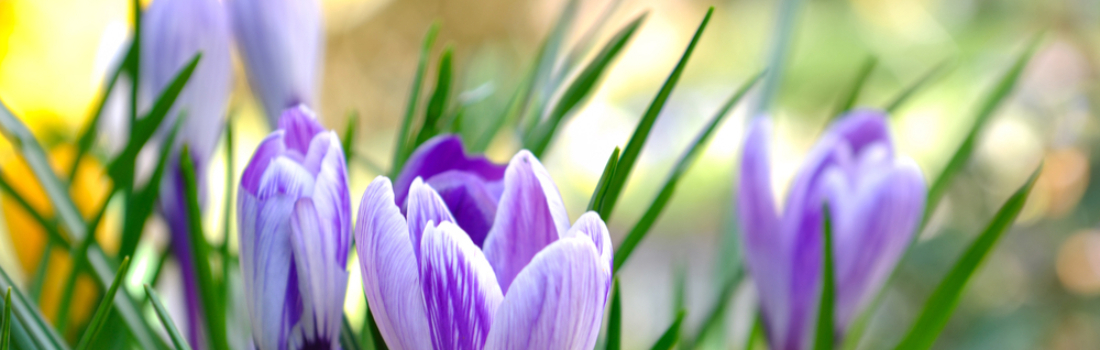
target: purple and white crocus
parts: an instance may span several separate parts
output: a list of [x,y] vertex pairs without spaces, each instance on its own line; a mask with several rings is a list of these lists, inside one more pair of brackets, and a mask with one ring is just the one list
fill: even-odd
[[[595,212],[585,213],[571,226],[559,192],[544,167],[529,151],[519,151],[504,170],[482,158],[466,156],[457,137],[440,136],[421,146],[411,158],[394,188],[387,177],[377,177],[362,196],[355,234],[366,296],[382,336],[391,349],[591,349],[595,344],[611,282],[612,247],[606,225]],[[472,235],[487,218],[491,218],[482,242]],[[406,190],[404,179],[413,177]]]
[[336,134],[331,131],[324,131],[311,112],[302,105],[284,112],[275,131],[262,141],[242,175],[237,206],[241,269],[254,342],[259,350],[337,349],[347,280],[346,265],[350,242],[350,203],[344,154]]
[[772,349],[783,350],[807,349],[811,346],[821,287],[823,230],[823,206],[827,204],[830,210],[833,242],[835,289],[834,333],[839,342],[854,319],[882,287],[913,236],[920,222],[925,200],[925,186],[921,172],[912,159],[896,154],[889,132],[885,114],[879,111],[858,110],[849,113],[831,125],[811,151],[793,181],[782,211],[777,211],[777,204],[772,192],[768,148],[771,127],[768,118],[759,118],[753,122],[745,141],[741,163],[738,198],[738,212],[748,268],[755,281],[769,342]]
[[200,348],[201,310],[193,256],[190,248],[185,195],[182,177],[178,165],[182,146],[186,144],[197,175],[200,200],[205,197],[205,173],[224,124],[225,111],[231,88],[232,66],[230,56],[231,35],[227,10],[216,0],[155,0],[143,14],[141,45],[141,64],[139,105],[142,110],[151,109],[155,99],[196,54],[202,52],[202,57],[188,83],[181,92],[156,135],[157,142],[163,142],[168,132],[181,116],[185,117],[174,144],[161,146],[172,148],[169,168],[160,184],[159,207],[171,231],[171,247],[181,266],[186,307],[186,332],[191,343]]

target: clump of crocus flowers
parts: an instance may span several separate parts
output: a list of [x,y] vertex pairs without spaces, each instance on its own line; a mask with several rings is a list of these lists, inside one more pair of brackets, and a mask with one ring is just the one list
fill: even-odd
[[783,209],[779,212],[772,190],[768,156],[770,121],[764,117],[755,120],[749,130],[743,149],[737,199],[739,219],[748,268],[755,281],[768,340],[772,349],[783,350],[807,349],[812,342],[822,283],[824,209],[827,204],[832,233],[835,285],[834,333],[840,341],[855,318],[881,288],[909,244],[920,222],[925,200],[925,186],[922,174],[912,159],[896,154],[884,113],[871,110],[856,110],[842,117],[831,125],[810,152],[791,185]]

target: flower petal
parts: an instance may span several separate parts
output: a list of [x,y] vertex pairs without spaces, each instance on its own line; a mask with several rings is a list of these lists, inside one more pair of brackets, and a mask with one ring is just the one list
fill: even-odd
[[356,240],[365,294],[375,321],[386,343],[391,349],[402,350],[432,349],[424,298],[419,277],[419,270],[405,220],[393,199],[393,191],[389,179],[379,176],[372,182],[364,193],[360,204],[356,228]]
[[410,238],[417,255],[417,261],[420,262],[420,249],[422,237],[427,228],[435,223],[450,222],[454,223],[454,218],[440,196],[429,186],[418,178],[412,183],[408,204],[407,216]]
[[427,308],[432,335],[432,341],[435,349],[450,349],[481,350],[503,296],[491,267],[480,250],[458,226],[451,222],[444,222],[437,226],[429,225],[424,234],[421,249],[420,277]]
[[427,182],[442,198],[450,212],[454,215],[456,223],[469,235],[474,243],[480,247],[492,226],[503,186],[502,182],[489,182],[469,172],[451,170],[434,176]]
[[310,145],[309,151],[303,165],[316,176],[315,186],[311,196],[316,207],[322,218],[334,221],[330,224],[334,227],[339,243],[338,252],[343,252],[338,259],[341,266],[346,266],[347,254],[350,242],[350,222],[351,218],[350,197],[348,187],[346,163],[343,151],[337,138],[333,132],[329,131],[316,135]]
[[287,148],[296,151],[303,156],[307,154],[314,136],[324,131],[324,129],[318,122],[314,113],[304,105],[298,105],[286,109],[282,114],[278,123],[278,129],[283,130],[286,134],[285,141]]
[[510,283],[537,253],[566,233],[570,225],[568,216],[557,188],[544,167],[529,151],[522,150],[513,157],[506,171],[504,183],[504,189],[493,226],[486,238],[483,249],[494,270],[503,290],[507,293]]
[[298,199],[291,221],[291,242],[298,279],[298,289],[303,309],[302,316],[293,329],[289,340],[291,349],[332,349],[339,341],[345,293],[347,288],[348,275],[344,264],[339,260],[346,260],[348,242],[340,242],[347,239],[346,233],[340,236],[336,222],[331,217],[323,217],[310,198]]
[[261,178],[272,161],[287,151],[284,139],[284,131],[280,130],[276,130],[267,136],[259,145],[254,152],[241,176],[241,184],[242,190],[246,190],[255,195],[258,191]]
[[614,251],[610,236],[609,231],[604,221],[600,218],[599,214],[593,211],[589,211],[582,215],[573,225],[567,233],[562,237],[583,236],[592,240],[599,254],[601,260],[607,267],[604,271],[607,275],[608,280],[612,277],[613,257]]
[[240,245],[240,261],[245,295],[251,296],[248,301],[253,338],[262,349],[277,349],[285,347],[291,328],[299,317],[300,312],[297,276],[292,255],[290,219],[296,202],[300,197],[307,196],[314,186],[313,177],[303,168],[287,158],[279,157],[274,160],[262,176],[256,194],[241,189],[238,199],[238,229]]
[[837,119],[829,128],[828,133],[843,140],[850,145],[855,153],[859,153],[865,146],[877,143],[888,146],[889,156],[893,155],[892,142],[886,117],[886,113],[878,110],[868,109],[856,109]]
[[593,349],[602,321],[606,296],[611,282],[603,276],[601,271],[605,265],[591,240],[584,237],[568,237],[555,242],[534,257],[529,265],[518,275],[497,312],[485,349],[489,350],[508,349],[554,350],[559,349]]
[[429,182],[438,174],[456,170],[472,174],[489,182],[498,182],[504,177],[505,167],[493,163],[481,156],[470,156],[465,153],[461,139],[454,135],[440,135],[430,139],[417,148],[410,156],[395,181],[396,204],[403,206],[413,180],[419,177]]

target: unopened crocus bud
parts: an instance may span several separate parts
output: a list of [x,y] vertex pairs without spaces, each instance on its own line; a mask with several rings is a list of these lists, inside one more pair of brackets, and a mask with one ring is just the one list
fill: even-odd
[[895,153],[884,113],[870,110],[856,110],[834,122],[811,151],[794,179],[782,211],[778,211],[772,191],[768,154],[770,123],[766,118],[758,118],[750,128],[742,153],[738,195],[738,214],[748,267],[760,296],[761,310],[771,349],[784,350],[808,349],[812,344],[821,287],[823,250],[824,206],[828,205],[832,230],[835,288],[834,335],[841,341],[854,318],[883,286],[914,234],[920,222],[925,200],[925,186],[921,172],[913,160]]
[[315,89],[323,53],[323,34],[321,8],[317,0],[226,0],[230,5],[238,46],[242,53],[253,94],[258,97],[273,126],[282,110],[298,104],[315,105]]
[[186,205],[182,178],[178,168],[181,146],[187,143],[198,177],[201,198],[205,187],[204,175],[224,126],[225,111],[230,92],[232,71],[230,57],[231,33],[227,10],[216,0],[155,0],[143,13],[140,62],[141,66],[139,103],[147,111],[163,91],[196,54],[202,53],[201,60],[160,127],[157,138],[162,140],[182,115],[185,119],[174,144],[161,146],[173,148],[169,168],[161,182],[159,201],[160,209],[170,227],[172,249],[182,268],[187,310],[187,330],[192,344],[198,345],[201,315],[193,257],[189,247]]
[[259,145],[242,175],[237,203],[241,269],[254,342],[260,350],[334,349],[338,347],[347,277],[346,266],[350,241],[350,204],[344,154],[336,134],[331,131],[324,131],[311,112],[302,105],[283,112],[276,130]]
[[[407,190],[393,188],[389,179],[380,176],[371,183],[362,198],[355,232],[365,293],[383,340],[393,349],[592,349],[598,336],[612,277],[612,248],[607,227],[598,214],[590,211],[571,224],[556,185],[540,162],[526,149],[515,155],[500,176],[491,164],[479,157],[466,157],[457,138],[443,138],[424,144],[407,166],[417,167],[405,174],[419,173],[432,180],[424,181],[422,176],[414,177]],[[469,234],[470,222],[481,225],[481,220],[463,222],[458,211],[492,205],[490,227],[481,242]],[[476,216],[487,212],[474,210]]]

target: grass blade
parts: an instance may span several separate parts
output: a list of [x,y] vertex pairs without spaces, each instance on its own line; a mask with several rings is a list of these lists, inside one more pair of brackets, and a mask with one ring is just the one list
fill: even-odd
[[439,130],[439,122],[447,104],[448,97],[450,93],[453,67],[452,58],[453,50],[449,47],[441,54],[436,85],[428,104],[424,122],[419,133],[410,149],[415,149],[421,144],[437,134]]
[[206,327],[214,349],[227,350],[228,346],[226,331],[226,315],[218,297],[215,293],[217,284],[214,283],[209,262],[209,245],[205,239],[203,231],[201,212],[198,200],[198,189],[196,176],[188,147],[185,145],[180,154],[180,170],[182,174],[187,203],[187,210],[188,228],[191,248],[194,255],[195,269],[198,281]]
[[59,229],[58,224],[55,219],[48,219],[31,206],[24,196],[17,192],[0,172],[0,191],[9,198],[15,201],[18,206],[25,212],[29,214],[43,229],[47,234],[50,243],[59,245],[63,250],[70,250],[71,246],[66,237],[62,235]]
[[[83,129],[77,143],[77,152],[70,165],[67,178],[70,183],[75,177],[80,162],[90,149],[93,144],[106,102],[110,96],[126,63],[124,61],[123,64],[116,68],[111,74],[106,85],[103,93],[97,103],[95,111],[92,117]],[[127,58],[130,54],[130,51],[134,50],[134,46],[132,43],[127,52]]]
[[[762,71],[744,84],[730,97],[696,138],[692,145],[681,157],[669,177],[653,202],[620,245],[614,256],[614,266],[613,271],[618,271],[629,257],[638,244],[640,244],[671,198],[681,178],[694,163],[719,125],[729,113],[756,83],[760,80],[764,73]],[[602,208],[607,208],[609,197],[602,197]],[[619,172],[617,165],[614,174],[618,176]],[[601,216],[606,222],[606,218],[601,210]],[[606,215],[610,214],[609,208]]]
[[36,348],[43,349],[67,349],[69,348],[62,337],[49,324],[44,318],[40,311],[35,304],[31,304],[15,286],[13,282],[3,269],[0,269],[0,289],[7,289],[11,290],[12,296],[10,302],[5,301],[5,309],[10,305],[12,312],[12,322],[17,320],[20,326],[27,334]]
[[371,336],[373,341],[373,345],[375,350],[388,350],[388,347],[384,340],[382,336],[375,320],[369,308],[368,307],[368,311],[365,322],[367,322]]
[[412,86],[408,103],[395,146],[394,154],[394,158],[391,166],[390,177],[395,178],[412,150],[406,148],[412,122],[418,102],[423,79],[428,63],[428,55],[430,51],[440,27],[439,22],[434,22],[429,28],[423,41],[417,67]]
[[828,206],[824,206],[822,216],[824,221],[823,238],[823,262],[821,295],[820,293],[818,316],[815,334],[815,350],[832,350],[835,344],[833,335],[834,329],[833,323],[834,319],[835,285],[833,248],[832,250],[833,239],[830,210]]
[[187,342],[185,337],[181,335],[178,329],[172,320],[170,315],[164,306],[156,292],[146,283],[144,287],[146,293],[153,306],[159,320],[160,320],[169,336],[176,350],[191,350],[191,348]]
[[1029,194],[1041,169],[1040,165],[1040,169],[1036,169],[1027,182],[1010,197],[998,211],[986,228],[971,244],[943,279],[925,303],[922,311],[906,336],[895,349],[903,350],[930,349],[940,333],[946,325],[959,301],[968,281],[981,264],[985,257],[992,250],[999,239],[1011,226],[1023,208]]
[[617,350],[621,349],[622,331],[622,322],[621,287],[618,278],[615,276],[611,298],[606,350]]
[[852,109],[856,102],[864,85],[877,64],[877,59],[873,57],[869,57],[860,68],[855,77],[848,91],[830,116],[830,120],[834,119],[840,116],[844,113]]
[[759,103],[754,110],[751,115],[759,115],[769,110],[779,90],[780,83],[782,82],[786,64],[795,30],[796,19],[802,0],[784,0],[780,2],[773,32],[775,36],[769,50],[767,61],[767,69],[771,72],[765,80]]
[[176,121],[166,138],[164,145],[159,151],[157,163],[145,187],[135,193],[131,191],[124,191],[124,193],[129,192],[124,208],[125,212],[125,220],[123,225],[119,249],[117,257],[130,256],[134,255],[144,230],[146,221],[153,212],[159,195],[161,181],[164,176],[173,148],[169,145],[173,145],[178,135],[186,116],[182,115]]
[[348,120],[342,143],[343,150],[345,154],[345,166],[350,167],[352,159],[355,157],[354,146],[359,116],[357,110],[353,110],[348,112]]
[[686,311],[681,309],[678,313],[676,319],[673,323],[663,334],[651,348],[653,350],[670,350],[676,345],[680,338],[680,328],[686,313]]
[[140,76],[140,58],[142,35],[142,15],[141,0],[131,0],[132,21],[134,25],[134,34],[131,43],[131,48],[128,56],[124,63],[131,77],[130,106],[130,134],[132,135],[137,122],[138,112],[138,104],[139,86],[141,81]]
[[75,349],[79,350],[86,349],[99,331],[103,326],[112,308],[114,297],[128,271],[130,263],[130,258],[126,256],[123,260],[114,280],[104,295],[102,300],[96,310],[93,317]]
[[201,58],[201,52],[192,57],[189,63],[177,73],[173,79],[161,93],[146,116],[134,124],[128,143],[121,153],[112,161],[107,170],[108,174],[115,181],[115,186],[127,189],[133,187],[134,168],[137,156],[140,151],[153,135],[165,119],[174,103],[191,77]]
[[553,79],[549,84],[549,89],[557,89],[561,82],[574,71],[577,65],[583,57],[587,55],[595,44],[597,36],[623,2],[623,0],[613,0],[606,5],[596,21],[588,28],[564,58]]
[[598,211],[604,221],[608,221],[620,194],[637,160],[653,126],[660,112],[672,93],[673,89],[678,82],[690,58],[714,12],[714,8],[710,7],[676,66],[663,85],[638,124],[631,138],[624,149],[613,177],[609,184],[604,200],[604,204]]
[[[221,272],[222,280],[220,293],[222,297],[221,303],[228,306],[230,302],[229,277],[229,269],[231,260],[229,250],[229,246],[231,238],[231,216],[234,205],[233,198],[235,181],[234,136],[233,117],[234,113],[231,113],[229,118],[227,118],[225,134],[226,142],[226,154],[225,193],[223,205],[222,225],[223,239],[219,247],[219,253],[221,261]],[[354,131],[354,125],[348,128]],[[346,136],[347,140],[353,139]],[[344,141],[350,143],[350,141]]]
[[345,313],[342,318],[342,328],[340,338],[340,343],[343,349],[352,350],[363,350],[353,330],[350,325],[349,321]]
[[979,134],[994,113],[1006,98],[1010,95],[1023,71],[1037,47],[1041,37],[1037,35],[1032,40],[1024,52],[1020,54],[1014,63],[993,88],[980,106],[973,123],[965,138],[945,167],[935,179],[929,189],[922,223],[922,227],[935,211],[939,202],[943,197],[950,182],[968,161],[974,150]]
[[603,197],[606,192],[607,185],[614,173],[619,158],[620,148],[616,147],[609,158],[593,192],[586,211],[592,211],[602,206],[603,201]]
[[632,21],[611,38],[597,55],[572,81],[555,104],[545,121],[535,124],[529,136],[524,138],[524,146],[537,157],[541,157],[547,148],[562,120],[594,91],[595,86],[613,61],[622,50],[645,18],[647,14],[643,14]]
[[6,291],[4,299],[4,304],[3,313],[0,317],[2,320],[2,329],[0,329],[0,350],[6,350],[10,349],[11,327],[13,320],[11,304],[11,292],[12,288],[9,286]]
[[938,78],[942,77],[945,72],[951,67],[951,60],[944,60],[931,68],[917,80],[902,91],[886,105],[885,110],[892,115],[906,102],[919,91]]
[[731,302],[732,297],[737,287],[741,282],[744,276],[744,272],[743,268],[736,269],[733,275],[728,277],[718,295],[713,307],[710,311],[694,337],[684,343],[702,344],[706,337],[720,326],[728,308]]

